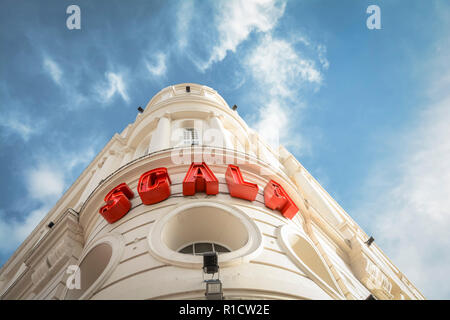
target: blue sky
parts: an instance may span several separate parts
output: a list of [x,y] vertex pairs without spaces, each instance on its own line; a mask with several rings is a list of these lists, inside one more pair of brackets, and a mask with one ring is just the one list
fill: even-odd
[[[450,91],[450,5],[448,1],[346,1],[273,1],[190,1],[56,1],[2,1],[0,5],[0,169],[1,188],[0,207],[0,264],[4,263],[33,228],[115,133],[134,121],[138,106],[145,106],[152,96],[166,86],[183,82],[201,83],[216,89],[230,105],[237,104],[240,115],[255,129],[265,132],[279,130],[281,141],[377,243],[393,261],[428,298],[450,298],[450,241],[447,236],[450,225]],[[81,8],[81,30],[68,30],[66,8],[73,3]],[[381,30],[368,30],[366,8],[374,3],[381,8]]]

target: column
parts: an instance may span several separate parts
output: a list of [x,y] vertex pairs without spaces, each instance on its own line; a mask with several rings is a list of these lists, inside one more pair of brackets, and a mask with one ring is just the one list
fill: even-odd
[[231,142],[223,125],[222,122],[217,114],[212,114],[210,118],[209,123],[211,128],[217,130],[221,135],[221,137],[216,137],[215,135],[213,145],[219,147],[230,149],[234,149],[234,146],[232,142]]
[[166,114],[160,118],[158,122],[156,130],[153,132],[150,143],[149,148],[149,153],[170,148],[171,132],[171,123],[170,114]]
[[109,150],[107,154],[108,154],[106,159],[103,164],[99,173],[98,182],[102,179],[104,179],[116,169],[115,165],[117,157],[117,153],[113,150]]
[[135,151],[133,148],[126,146],[122,151],[124,155],[121,162],[120,166],[122,166],[126,164],[132,160],[133,160],[133,156]]
[[110,150],[104,158],[103,164],[99,163],[96,169],[92,174],[91,178],[87,184],[83,193],[80,199],[80,202],[85,202],[93,190],[97,187],[101,180],[105,178],[109,174],[113,171],[116,158],[114,151]]

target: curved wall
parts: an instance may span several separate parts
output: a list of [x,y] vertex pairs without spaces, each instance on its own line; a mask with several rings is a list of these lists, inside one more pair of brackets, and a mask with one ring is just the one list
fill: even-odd
[[[111,232],[123,235],[124,241],[123,253],[115,270],[93,292],[91,299],[198,299],[204,298],[205,286],[203,279],[201,257],[181,254],[171,249],[177,246],[182,246],[184,240],[169,233],[179,231],[180,226],[176,219],[192,219],[186,226],[205,231],[209,224],[216,232],[220,232],[221,227],[235,228],[237,230],[223,230],[223,235],[203,233],[205,238],[192,240],[216,241],[234,249],[230,252],[219,256],[220,274],[225,296],[237,298],[247,298],[318,299],[343,298],[339,292],[326,292],[307,275],[287,254],[276,231],[281,225],[293,225],[297,228],[302,228],[302,220],[298,214],[292,221],[285,218],[279,212],[268,209],[264,204],[263,189],[269,178],[259,176],[259,166],[256,162],[240,167],[244,178],[259,185],[259,191],[256,200],[252,202],[230,197],[224,175],[227,165],[208,165],[219,180],[219,194],[211,196],[201,193],[191,196],[182,196],[182,182],[190,165],[172,165],[168,163],[169,151],[166,155],[160,154],[160,158],[151,155],[132,164],[106,179],[91,196],[80,214],[80,222],[85,231],[85,242],[87,247]],[[172,184],[170,197],[164,201],[154,205],[143,205],[136,191],[139,176],[144,172],[166,163]],[[135,193],[135,197],[131,200],[132,208],[125,217],[113,224],[108,224],[97,212],[98,208],[103,205],[103,197],[109,189],[121,182],[126,182]],[[205,219],[205,215],[209,210],[217,219]],[[282,183],[289,189],[287,182],[277,178]],[[234,233],[237,239],[226,239]],[[185,233],[179,237],[189,237]],[[166,243],[165,248],[159,248]]]

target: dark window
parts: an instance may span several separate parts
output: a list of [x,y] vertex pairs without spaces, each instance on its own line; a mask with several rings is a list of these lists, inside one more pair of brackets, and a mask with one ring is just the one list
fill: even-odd
[[197,130],[193,128],[186,128],[184,132],[184,139],[185,145],[191,145],[189,146],[199,145],[199,141],[198,134]]
[[209,243],[203,242],[201,243],[196,243],[188,245],[179,250],[180,253],[186,254],[201,255],[206,252],[217,252],[218,254],[223,253],[229,252],[231,251],[227,248],[221,245],[214,243]]

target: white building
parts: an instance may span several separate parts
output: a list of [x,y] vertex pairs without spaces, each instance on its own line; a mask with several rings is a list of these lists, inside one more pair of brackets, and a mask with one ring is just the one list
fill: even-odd
[[[225,299],[365,299],[371,296],[380,299],[425,299],[422,295],[391,262],[350,217],[284,147],[274,150],[261,140],[214,89],[196,84],[181,84],[165,88],[153,97],[136,121],[114,136],[0,270],[0,298],[8,299],[205,299],[205,282],[211,275],[203,273],[203,252],[216,251],[219,255],[219,275]],[[150,186],[150,204],[144,204],[138,189],[140,178],[144,173],[157,168],[166,168],[168,173],[150,176],[140,184]],[[98,211],[105,206],[104,197],[122,182],[133,191],[128,195],[126,188],[120,195],[120,201],[108,203],[103,216]],[[239,178],[237,166],[247,184],[228,185],[226,171],[232,169],[230,177]],[[186,176],[192,163],[200,165],[203,161],[208,165],[194,170],[189,190]],[[117,209],[123,216],[110,223],[104,218]],[[219,184],[202,179],[201,173],[217,177]],[[255,199],[247,200],[239,198],[257,191]],[[271,180],[281,187],[273,186]]]

